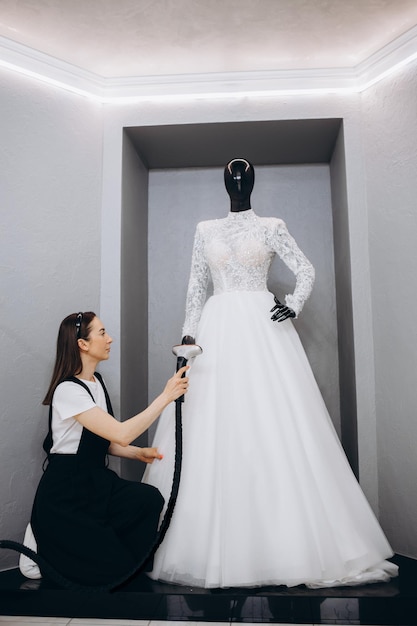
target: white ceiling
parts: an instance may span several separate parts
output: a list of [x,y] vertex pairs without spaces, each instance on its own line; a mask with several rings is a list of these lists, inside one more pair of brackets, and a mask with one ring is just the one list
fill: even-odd
[[0,36],[105,78],[183,75],[230,72],[249,72],[333,68],[353,68],[417,25],[417,0],[0,0]]

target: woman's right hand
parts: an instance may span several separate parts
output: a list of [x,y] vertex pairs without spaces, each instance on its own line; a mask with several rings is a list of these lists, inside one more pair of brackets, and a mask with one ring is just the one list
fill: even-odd
[[189,368],[191,367],[187,365],[182,367],[167,381],[163,394],[166,398],[168,403],[172,402],[188,391],[188,387],[189,381],[188,377],[182,377]]
[[[98,406],[96,405],[74,417],[85,428],[119,446],[127,447],[139,436],[148,429],[151,424],[159,417],[164,409],[172,402],[187,392],[188,388],[188,377],[181,378],[190,367],[186,365],[181,368],[168,380],[162,393],[144,410],[130,418],[124,421],[119,421]],[[116,453],[120,456],[127,456],[125,455],[120,455],[120,450]]]

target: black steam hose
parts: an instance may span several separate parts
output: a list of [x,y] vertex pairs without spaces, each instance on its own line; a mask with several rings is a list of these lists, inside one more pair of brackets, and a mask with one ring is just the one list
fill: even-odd
[[[23,554],[38,564],[42,573],[60,586],[69,590],[87,592],[104,592],[111,591],[125,583],[144,568],[161,544],[168,529],[176,503],[180,483],[182,460],[182,405],[185,396],[181,396],[175,402],[175,456],[172,486],[165,514],[153,543],[140,563],[124,576],[113,582],[105,585],[97,586],[82,585],[67,579],[37,553],[23,544],[10,540],[0,540],[0,548],[12,550]],[[177,356],[177,371],[187,363],[188,359],[184,357],[184,352],[188,354],[189,358],[193,358],[202,351],[199,346],[191,345],[174,346],[173,351]]]

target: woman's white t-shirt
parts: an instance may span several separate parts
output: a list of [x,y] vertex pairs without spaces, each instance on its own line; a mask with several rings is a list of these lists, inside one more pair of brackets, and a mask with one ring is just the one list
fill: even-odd
[[95,402],[84,388],[79,384],[69,381],[64,381],[57,386],[54,393],[52,403],[52,425],[53,445],[51,449],[51,453],[65,454],[76,454],[78,450],[83,428],[83,426],[73,417],[96,406],[98,406],[107,412],[107,407],[103,387],[95,377],[93,381],[82,380],[92,392]]

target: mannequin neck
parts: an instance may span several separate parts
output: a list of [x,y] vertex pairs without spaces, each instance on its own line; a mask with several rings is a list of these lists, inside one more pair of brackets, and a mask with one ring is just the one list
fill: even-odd
[[247,199],[240,200],[236,200],[232,199],[231,201],[230,210],[232,212],[236,212],[245,211],[251,209],[250,198],[245,198]]

